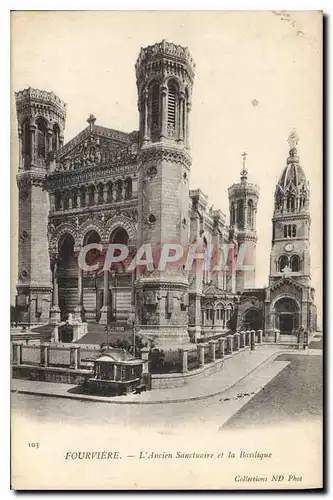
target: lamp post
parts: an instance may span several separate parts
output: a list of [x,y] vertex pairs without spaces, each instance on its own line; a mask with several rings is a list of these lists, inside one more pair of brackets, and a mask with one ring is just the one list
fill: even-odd
[[135,319],[135,314],[132,310],[132,313],[131,311],[127,320],[127,323],[132,325],[132,347],[133,355],[135,358],[136,354],[136,338]]
[[111,269],[111,271],[110,273],[112,278],[114,293],[113,305],[112,316],[112,322],[116,323],[116,301],[117,297],[116,282],[116,273],[115,269]]

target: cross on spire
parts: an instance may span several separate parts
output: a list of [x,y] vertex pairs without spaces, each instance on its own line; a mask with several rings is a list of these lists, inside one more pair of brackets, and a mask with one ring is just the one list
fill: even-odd
[[245,166],[246,168],[246,160],[248,155],[247,152],[243,152],[241,156],[242,156],[243,170],[242,168],[241,175],[241,179],[242,181],[246,181],[247,179],[247,172]]
[[90,114],[87,120],[88,125],[89,123],[90,129],[91,131],[94,124],[95,124],[96,118],[93,114]]

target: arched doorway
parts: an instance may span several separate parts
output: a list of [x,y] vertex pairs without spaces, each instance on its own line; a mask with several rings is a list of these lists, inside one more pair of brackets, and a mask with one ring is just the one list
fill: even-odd
[[[126,271],[130,258],[128,258],[123,262],[117,262],[112,264],[110,269],[109,282],[111,290],[112,317],[117,321],[123,322],[127,320],[131,311],[132,295],[132,274]],[[110,243],[128,246],[129,240],[129,236],[127,232],[124,228],[119,226],[112,231],[109,240]],[[117,249],[115,252],[115,256],[117,256]]]
[[[86,262],[89,266],[100,262],[100,265],[98,269],[94,271],[83,271],[83,304],[85,311],[86,320],[92,322],[99,321],[100,317],[100,310],[103,304],[103,274],[102,270],[103,258],[102,254],[96,249],[91,249],[86,255]],[[84,246],[94,243],[101,244],[101,237],[93,228],[86,233],[83,239],[83,246]]]
[[254,330],[258,330],[263,328],[263,321],[262,312],[257,309],[252,308],[247,311],[246,312],[244,316],[244,327],[247,329]]
[[286,334],[290,335],[294,333],[299,327],[299,309],[297,304],[295,300],[289,297],[285,297],[278,300],[275,304],[275,312],[276,326],[280,331],[280,333],[286,335]]
[[58,272],[59,305],[61,312],[61,319],[65,320],[70,312],[73,312],[76,306],[77,300],[77,287],[78,267],[77,260],[74,253],[74,237],[70,234],[66,233],[60,240],[58,246],[59,251]]

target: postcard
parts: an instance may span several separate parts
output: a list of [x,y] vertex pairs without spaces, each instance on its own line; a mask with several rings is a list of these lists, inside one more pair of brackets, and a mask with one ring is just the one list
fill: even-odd
[[11,214],[12,241],[11,296],[11,484],[13,490],[304,490],[323,488],[322,171],[322,11],[12,11],[11,16],[11,175],[12,181]]

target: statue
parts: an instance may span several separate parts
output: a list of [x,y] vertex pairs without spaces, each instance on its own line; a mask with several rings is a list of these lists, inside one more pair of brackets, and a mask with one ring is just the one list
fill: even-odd
[[288,142],[290,149],[294,149],[298,145],[299,139],[299,137],[295,129],[293,129],[291,133],[290,133],[288,138]]

